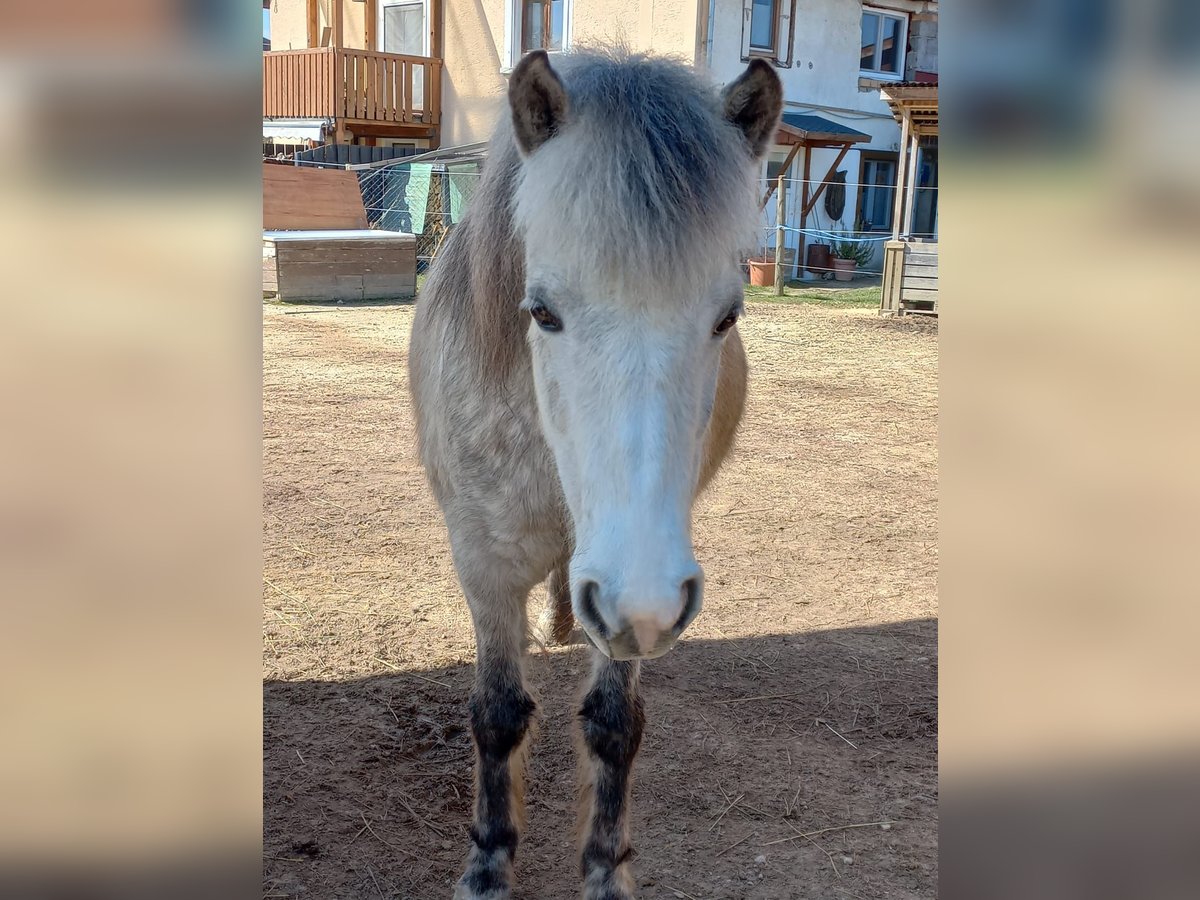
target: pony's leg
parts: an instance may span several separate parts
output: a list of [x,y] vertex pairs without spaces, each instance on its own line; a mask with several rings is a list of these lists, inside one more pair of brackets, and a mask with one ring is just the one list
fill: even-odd
[[564,645],[569,642],[574,625],[574,619],[571,602],[568,568],[570,559],[564,558],[551,571],[548,581],[547,604],[540,616],[537,625],[538,636],[543,642]]
[[525,642],[525,593],[516,591],[487,595],[466,590],[477,636],[477,660],[476,681],[470,700],[470,716],[476,754],[476,798],[467,865],[454,894],[455,900],[507,900],[510,895],[513,861],[523,820],[523,769],[525,741],[537,705],[524,686],[522,664]]
[[590,776],[589,793],[581,865],[584,882],[583,900],[632,900],[634,883],[627,862],[632,853],[629,837],[628,812],[632,765],[640,744],[644,725],[644,713],[638,685],[639,663],[635,661],[614,661],[593,650],[593,676],[579,713]]

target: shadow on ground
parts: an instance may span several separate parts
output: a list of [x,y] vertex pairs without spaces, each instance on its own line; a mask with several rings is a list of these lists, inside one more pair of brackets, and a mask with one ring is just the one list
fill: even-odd
[[[715,641],[690,641],[643,667],[648,723],[634,789],[635,870],[641,898],[717,898],[934,897],[937,877],[937,622],[921,618],[878,627]],[[265,897],[448,899],[463,860],[470,812],[472,759],[466,705],[474,667],[466,665],[337,682],[268,682],[265,686]],[[527,798],[529,822],[517,861],[519,899],[562,900],[579,896],[574,841],[576,805],[573,715],[589,663],[586,650],[576,647],[531,656],[530,683],[541,702],[539,732],[531,752]]]

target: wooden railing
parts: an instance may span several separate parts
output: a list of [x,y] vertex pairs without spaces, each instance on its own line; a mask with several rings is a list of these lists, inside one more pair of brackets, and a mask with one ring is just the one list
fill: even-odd
[[315,48],[302,50],[270,51],[263,53],[263,115],[269,117],[357,119],[369,121],[437,125],[440,121],[441,59],[341,48]]

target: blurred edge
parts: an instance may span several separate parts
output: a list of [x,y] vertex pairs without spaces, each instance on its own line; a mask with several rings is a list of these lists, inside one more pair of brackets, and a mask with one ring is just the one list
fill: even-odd
[[942,883],[948,896],[987,898],[1170,898],[1192,896],[1199,881],[1200,831],[1191,812],[1200,796],[1200,663],[1193,647],[1200,628],[1200,474],[1198,252],[1200,239],[1200,5],[1188,0],[1032,0],[1004,4],[978,1],[942,5],[941,278],[941,594]]
[[[194,874],[232,872],[259,840],[259,559],[258,58],[257,9],[238,2],[27,3],[13,8],[0,37],[0,113],[15,127],[0,149],[0,262],[8,276],[0,335],[0,558],[4,570],[0,677],[16,687],[0,700],[7,738],[0,773],[0,885],[34,897],[50,872],[85,896],[193,895],[230,897],[258,891],[257,877],[209,885]],[[1197,452],[1196,251],[1200,229],[1198,5],[1188,0],[1036,0],[947,4],[942,24],[944,309],[942,753],[946,809],[944,875],[956,896],[1179,897],[1194,879],[1197,743]]]
[[260,604],[261,318],[258,292],[260,228],[260,10],[240,2],[60,2],[7,4],[0,34],[0,114],[8,126],[0,151],[0,318],[0,678],[9,688],[0,693],[0,895],[19,897],[242,897],[260,893],[261,785]]

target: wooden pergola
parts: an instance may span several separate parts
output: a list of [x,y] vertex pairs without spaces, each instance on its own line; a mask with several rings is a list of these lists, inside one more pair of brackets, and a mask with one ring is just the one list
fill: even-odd
[[885,244],[881,312],[899,315],[910,313],[938,314],[938,244],[934,241],[915,242],[912,235],[919,147],[922,138],[939,135],[938,84],[906,82],[886,86],[881,89],[881,96],[901,125],[901,139],[891,240]]
[[906,82],[881,88],[881,96],[901,125],[901,146],[894,211],[892,240],[898,240],[902,234],[911,237],[916,186],[916,167],[921,137],[937,136],[939,120],[937,83],[920,83]]
[[[797,264],[803,270],[808,216],[822,197],[827,186],[851,148],[856,144],[872,140],[869,135],[836,123],[817,115],[787,112],[782,116],[775,140],[777,144],[790,145],[790,149],[774,183],[769,185],[760,207],[764,209],[778,186],[787,175],[797,155],[804,150]],[[838,155],[815,190],[811,190],[811,153],[812,149],[838,149]],[[776,246],[776,288],[782,294],[782,243],[784,211],[782,196],[779,201]]]

